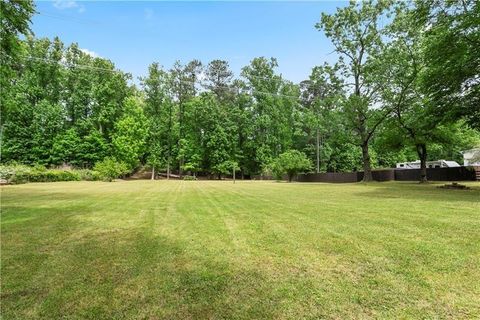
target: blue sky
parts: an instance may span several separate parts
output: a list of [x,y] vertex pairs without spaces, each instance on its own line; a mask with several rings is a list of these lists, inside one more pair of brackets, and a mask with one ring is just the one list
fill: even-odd
[[279,71],[287,79],[297,82],[307,78],[312,67],[327,61],[331,62],[335,60],[330,41],[313,26],[319,21],[321,12],[334,12],[336,7],[345,5],[345,2],[324,1],[314,2],[188,2],[116,1],[86,2],[67,0],[65,1],[42,1],[36,3],[38,13],[33,19],[33,31],[37,37],[50,37],[59,36],[66,45],[76,41],[80,47],[113,61],[117,67],[136,76],[145,76],[150,62],[157,61],[168,69],[177,59],[183,62],[196,58],[205,63],[214,59],[223,59],[229,62],[232,70],[238,75],[242,67],[248,64],[252,58],[260,56],[277,57],[279,64]]

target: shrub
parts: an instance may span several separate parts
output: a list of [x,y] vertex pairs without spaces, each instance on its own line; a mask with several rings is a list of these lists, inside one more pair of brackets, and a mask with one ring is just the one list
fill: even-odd
[[193,181],[198,179],[194,176],[189,175],[185,175],[183,178],[183,180],[189,181]]
[[234,161],[230,160],[228,160],[216,165],[215,165],[213,169],[214,169],[215,173],[227,175],[232,173],[233,169],[238,170],[238,163]]
[[0,179],[6,179],[9,183],[18,184],[30,182],[50,182],[69,181],[92,180],[99,180],[98,174],[90,170],[78,170],[56,169],[48,169],[43,166],[38,166],[30,167],[23,165],[14,165],[10,166],[0,166]]
[[312,165],[310,161],[305,154],[299,151],[295,150],[289,150],[281,155],[273,161],[272,166],[272,171],[277,178],[283,174],[287,174],[289,183],[291,182],[294,176],[300,172],[310,170]]
[[125,176],[129,173],[128,167],[125,163],[116,161],[115,159],[107,157],[103,160],[95,164],[94,169],[102,178],[103,180],[107,181],[111,181],[117,178]]
[[11,177],[15,174],[15,166],[2,166],[4,165],[0,166],[0,179],[10,181]]
[[33,169],[33,168],[23,165],[12,165],[10,166],[1,166],[0,172],[1,178],[6,180],[10,183],[17,183],[15,184],[29,182],[30,176]]
[[82,170],[78,170],[81,180],[88,181],[97,181],[102,180],[102,177],[99,172],[93,170],[85,169],[80,169]]

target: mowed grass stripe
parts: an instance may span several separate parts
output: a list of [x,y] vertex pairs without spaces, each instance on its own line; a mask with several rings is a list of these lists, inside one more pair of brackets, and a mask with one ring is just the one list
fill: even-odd
[[442,190],[433,185],[393,183],[355,184],[311,184],[239,181],[235,184],[227,181],[124,181],[112,183],[82,182],[22,185],[2,187],[2,314],[5,319],[67,318],[72,319],[146,319],[187,319],[210,318],[214,319],[381,318],[476,318],[480,313],[480,287],[474,279],[480,278],[480,188],[474,182],[470,191]]

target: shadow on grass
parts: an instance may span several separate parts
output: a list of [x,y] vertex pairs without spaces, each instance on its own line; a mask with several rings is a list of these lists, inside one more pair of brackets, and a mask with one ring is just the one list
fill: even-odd
[[[270,291],[264,289],[260,284],[265,282],[265,278],[256,271],[237,268],[218,257],[189,252],[187,244],[173,241],[164,237],[147,235],[139,230],[106,230],[102,232],[80,234],[75,231],[70,238],[38,248],[30,248],[31,252],[17,252],[7,247],[2,265],[2,312],[5,319],[56,318],[107,319],[117,318],[182,319],[233,318],[240,316],[246,318],[276,318],[272,304],[275,300]],[[2,247],[13,246],[12,242],[7,239]],[[28,276],[29,272],[35,275]]]
[[365,184],[365,186],[372,187],[369,191],[355,193],[358,196],[369,198],[389,199],[412,200],[428,201],[451,202],[475,202],[480,203],[480,186],[469,184],[470,189],[466,190],[443,189],[438,187],[446,183],[447,182],[439,182],[422,184],[418,183],[408,182],[402,183],[397,182],[393,183],[381,183]]

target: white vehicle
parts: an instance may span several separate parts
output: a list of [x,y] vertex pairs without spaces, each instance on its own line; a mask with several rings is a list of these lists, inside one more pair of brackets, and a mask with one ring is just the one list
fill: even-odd
[[[457,162],[453,161],[442,160],[439,160],[435,161],[427,161],[426,163],[426,167],[429,168],[441,168],[456,167],[460,167],[460,166]],[[420,169],[421,167],[421,160],[417,160],[412,162],[407,162],[397,163],[396,166],[397,169]]]

